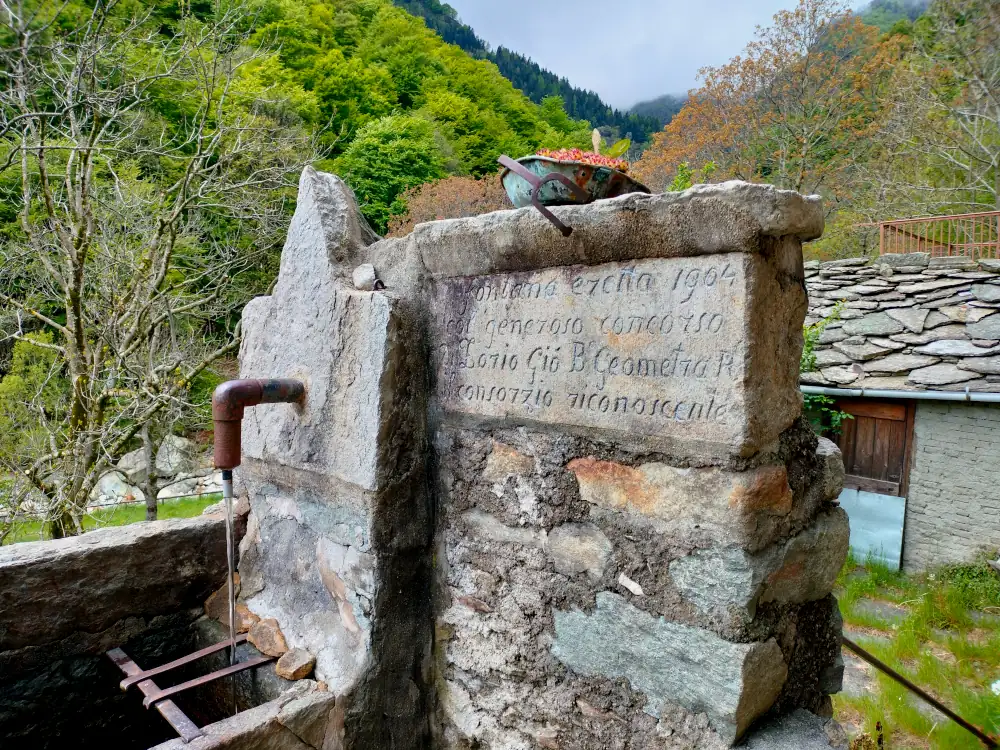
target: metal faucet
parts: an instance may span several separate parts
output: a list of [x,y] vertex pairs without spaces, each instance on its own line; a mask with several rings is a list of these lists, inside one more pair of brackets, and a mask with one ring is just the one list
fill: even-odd
[[[235,565],[233,519],[233,491],[232,470],[241,464],[241,426],[245,408],[265,403],[299,403],[305,398],[305,386],[303,382],[292,379],[242,379],[223,382],[213,393],[212,406],[214,429],[214,466],[221,470],[224,501],[226,512],[226,527],[230,645],[230,666],[236,663]],[[235,673],[232,682],[234,712],[237,711]]]

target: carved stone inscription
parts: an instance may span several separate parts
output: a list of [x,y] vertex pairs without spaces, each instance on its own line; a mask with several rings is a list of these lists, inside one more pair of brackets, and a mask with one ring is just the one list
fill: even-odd
[[438,390],[445,409],[497,417],[507,416],[660,435],[674,435],[730,443],[741,417],[746,255],[730,254],[691,259],[666,259],[600,266],[552,269],[534,274],[510,274],[439,281],[434,294]]
[[748,256],[735,253],[682,259],[662,259],[436,281],[432,304],[438,397],[446,410],[501,418],[506,417],[729,444],[738,443],[743,416],[744,328]]

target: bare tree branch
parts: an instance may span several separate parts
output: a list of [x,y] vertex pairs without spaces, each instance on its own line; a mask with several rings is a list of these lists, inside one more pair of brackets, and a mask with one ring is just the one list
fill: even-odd
[[[34,323],[37,329],[8,331],[8,337],[53,360],[45,378],[37,368],[27,374],[42,380],[16,412],[19,441],[0,442],[0,465],[5,473],[23,478],[16,494],[0,492],[0,534],[9,508],[20,509],[26,492],[60,534],[78,530],[89,496],[104,471],[144,433],[151,441],[192,410],[191,383],[222,357],[231,356],[240,345],[239,308],[251,294],[264,291],[243,280],[276,252],[287,221],[285,194],[293,176],[314,157],[315,147],[304,128],[271,119],[231,97],[246,69],[268,52],[246,44],[245,9],[236,4],[205,23],[181,23],[173,36],[162,35],[147,12],[132,17],[114,0],[96,0],[86,20],[65,32],[54,17],[0,11],[0,24],[17,44],[0,50],[0,173],[15,172],[20,185],[19,234],[0,239],[0,300]],[[149,105],[163,80],[179,83],[193,116],[168,122]]]

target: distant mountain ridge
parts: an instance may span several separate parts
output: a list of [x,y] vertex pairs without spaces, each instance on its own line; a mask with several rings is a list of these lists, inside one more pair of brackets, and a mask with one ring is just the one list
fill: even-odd
[[563,100],[566,111],[572,118],[588,120],[594,127],[610,127],[615,131],[614,135],[622,137],[629,135],[636,142],[645,142],[652,133],[659,131],[667,123],[659,117],[617,110],[605,103],[597,93],[573,86],[567,79],[542,68],[528,57],[503,47],[491,50],[488,44],[476,35],[473,29],[461,22],[455,9],[439,0],[393,0],[394,4],[412,14],[423,18],[429,28],[436,32],[444,41],[456,45],[471,55],[492,61],[504,76],[533,101],[539,103],[547,96],[560,96]]
[[[543,68],[526,56],[501,46],[494,50],[469,27],[460,20],[457,11],[451,6],[438,0],[392,0],[395,5],[420,18],[447,43],[454,44],[472,56],[489,60],[497,65],[501,73],[534,102],[539,103],[548,96],[560,96],[567,112],[572,118],[588,120],[593,126],[613,128],[615,137],[629,135],[638,143],[646,142],[652,134],[662,129],[684,105],[687,96],[667,94],[637,104],[627,111],[616,110],[604,102],[597,93],[573,86],[569,80]],[[857,12],[865,23],[878,27],[884,34],[901,22],[913,22],[927,10],[931,0],[873,0]]]
[[[884,33],[890,32],[900,24],[912,23],[925,13],[930,5],[931,0],[872,0],[867,5],[857,11],[864,23],[877,27]],[[640,102],[628,110],[635,115],[657,119],[664,127],[679,112],[687,100],[686,96],[666,94],[651,100]]]
[[660,123],[662,127],[669,123],[684,105],[687,100],[686,95],[665,94],[650,100],[643,101],[633,106],[629,111],[639,116],[655,118]]
[[928,8],[931,0],[873,0],[859,12],[863,23],[877,27],[884,33],[890,32],[897,23],[908,21],[912,22],[921,16]]

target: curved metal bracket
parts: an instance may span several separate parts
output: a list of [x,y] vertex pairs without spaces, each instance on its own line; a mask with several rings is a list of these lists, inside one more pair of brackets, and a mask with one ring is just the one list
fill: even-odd
[[538,194],[542,186],[549,182],[557,181],[565,185],[578,200],[578,203],[583,204],[591,202],[590,194],[564,175],[557,173],[551,173],[541,178],[531,172],[518,162],[505,155],[501,155],[497,160],[501,165],[524,179],[532,186],[531,199],[532,205],[555,226],[565,238],[572,234],[573,229],[562,222],[545,206],[541,204]]

